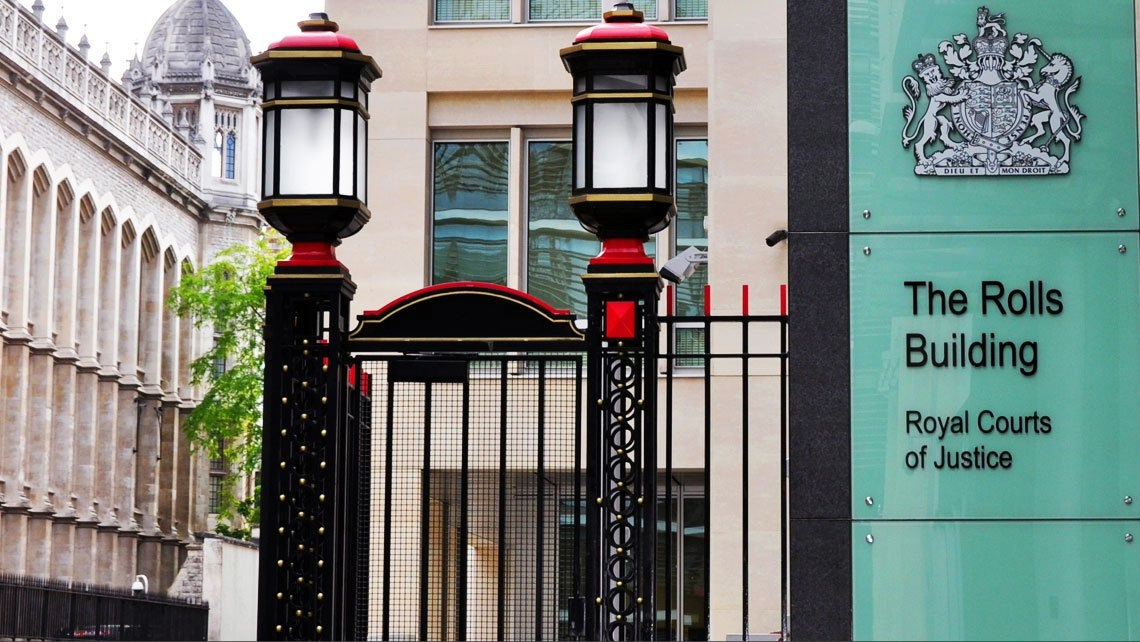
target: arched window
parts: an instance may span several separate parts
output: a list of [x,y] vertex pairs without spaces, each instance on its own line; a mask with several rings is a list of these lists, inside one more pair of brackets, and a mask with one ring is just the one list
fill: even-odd
[[236,136],[232,130],[226,135],[225,146],[225,157],[223,173],[223,177],[229,179],[235,179]]
[[212,176],[216,177],[222,177],[223,157],[223,146],[224,134],[219,128],[215,133],[213,145],[213,153],[211,159]]
[[215,113],[215,133],[213,143],[213,152],[211,160],[213,177],[232,180],[236,179],[237,132],[239,127],[240,112],[230,109],[218,108]]

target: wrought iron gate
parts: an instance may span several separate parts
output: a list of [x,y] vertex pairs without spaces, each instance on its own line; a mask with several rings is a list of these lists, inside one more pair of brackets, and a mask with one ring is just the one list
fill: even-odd
[[571,635],[567,605],[580,593],[581,523],[580,409],[583,363],[580,355],[477,355],[362,357],[358,369],[369,382],[367,400],[373,419],[371,446],[373,462],[368,513],[380,527],[372,532],[369,611],[376,616],[367,633],[385,639],[482,639],[511,640],[568,639]]
[[[356,630],[361,639],[502,640],[582,639],[585,608],[583,568],[586,556],[584,453],[585,357],[582,336],[573,319],[520,292],[485,284],[461,283],[425,288],[364,316],[348,339],[352,357],[349,407],[359,428],[361,494],[356,546],[363,552],[358,576]],[[742,485],[727,492],[740,496],[742,551],[720,551],[743,566],[742,619],[728,629],[750,634],[749,550],[771,550],[771,542],[749,542],[749,487],[783,485],[784,456],[772,457],[776,444],[756,438],[763,430],[784,452],[787,345],[787,316],[660,317],[662,468],[658,476],[657,609],[656,639],[708,639],[711,554],[709,546],[712,430],[721,412],[730,412],[740,429],[720,430],[719,442],[741,456]],[[674,469],[675,447],[692,460],[698,443],[673,444],[674,425],[683,423],[703,431],[703,467]],[[748,412],[758,394],[769,398],[780,412],[762,416]],[[704,404],[678,408],[673,394],[685,388]],[[784,568],[778,577],[764,578],[786,595]],[[712,351],[714,325],[725,328]],[[757,463],[778,460],[776,471]],[[713,378],[718,368],[733,376]]]
[[370,462],[358,544],[372,562],[362,570],[358,630],[370,639],[488,639],[509,640],[568,639],[578,634],[579,620],[570,615],[569,606],[582,590],[582,403],[584,387],[583,337],[569,315],[515,290],[485,284],[461,283],[427,288],[364,316],[349,340],[356,355],[351,376],[361,429],[361,451]]

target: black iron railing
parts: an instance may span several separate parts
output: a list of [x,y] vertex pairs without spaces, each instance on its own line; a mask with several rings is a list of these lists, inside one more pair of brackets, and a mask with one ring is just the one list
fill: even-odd
[[78,639],[109,640],[206,640],[208,627],[208,604],[153,595],[135,596],[129,591],[0,574],[0,639],[17,640],[55,640]]
[[[583,363],[581,353],[534,353],[471,353],[424,359],[412,373],[402,356],[360,355],[356,366],[369,383],[357,410],[373,432],[362,450],[372,453],[370,498],[360,511],[372,524],[366,531],[372,566],[360,576],[371,583],[372,595],[358,607],[369,639],[581,639],[585,601],[581,563],[584,554],[586,497],[581,476]],[[788,344],[786,315],[749,315],[659,316],[660,341],[657,355],[659,438],[664,455],[657,461],[655,640],[709,639],[710,620],[712,493],[731,496],[739,538],[728,537],[719,556],[739,562],[740,616],[717,626],[742,637],[780,633],[785,623],[757,618],[761,595],[786,594],[785,573],[760,576],[749,564],[786,540],[784,481]],[[780,542],[750,538],[761,518],[768,525],[779,510]],[[731,476],[712,462],[734,463]],[[446,377],[442,366],[455,366],[460,374]]]

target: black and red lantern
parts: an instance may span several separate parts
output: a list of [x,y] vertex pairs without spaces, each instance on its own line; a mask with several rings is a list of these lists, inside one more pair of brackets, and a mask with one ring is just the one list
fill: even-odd
[[686,67],[682,48],[672,44],[663,28],[643,23],[643,15],[628,2],[618,2],[604,16],[604,23],[579,31],[572,45],[559,51],[565,67],[573,77],[573,137],[574,159],[571,205],[582,226],[600,237],[605,255],[608,239],[622,239],[643,243],[649,235],[666,228],[675,214],[674,197],[673,98],[676,76]]
[[339,26],[323,13],[315,13],[297,24],[302,31],[271,44],[266,51],[250,59],[261,75],[264,90],[262,103],[264,128],[262,199],[257,206],[264,217],[293,244],[292,264],[337,265],[333,249],[342,239],[358,232],[371,216],[366,206],[367,182],[367,142],[368,98],[371,82],[382,75],[373,58],[362,53],[353,39],[338,32]]

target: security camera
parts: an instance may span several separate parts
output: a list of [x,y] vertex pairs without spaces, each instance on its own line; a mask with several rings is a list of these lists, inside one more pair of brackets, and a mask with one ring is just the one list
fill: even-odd
[[140,574],[136,575],[131,587],[132,594],[136,597],[146,594],[148,591],[148,579],[145,575]]
[[675,284],[679,284],[689,278],[695,270],[697,265],[707,263],[708,253],[695,247],[691,246],[682,252],[666,262],[659,271],[661,277]]

